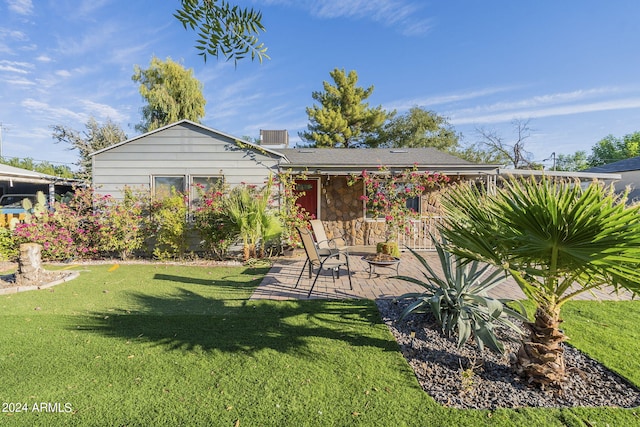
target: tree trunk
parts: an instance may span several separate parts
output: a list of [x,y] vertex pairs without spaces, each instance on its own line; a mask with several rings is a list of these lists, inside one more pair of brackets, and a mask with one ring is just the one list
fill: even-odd
[[18,268],[16,274],[16,284],[20,286],[28,286],[38,284],[43,271],[42,267],[41,256],[42,246],[35,243],[22,243],[19,248]]
[[524,376],[531,383],[535,383],[546,386],[560,387],[565,379],[565,365],[562,344],[567,338],[558,327],[562,321],[559,317],[559,310],[555,308],[546,308],[538,307],[535,316],[535,322],[525,324],[530,332],[528,340],[524,340],[517,354],[514,366],[517,373]]

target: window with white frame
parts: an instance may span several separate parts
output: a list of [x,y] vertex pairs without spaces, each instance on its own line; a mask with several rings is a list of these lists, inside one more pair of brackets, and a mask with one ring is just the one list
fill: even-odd
[[217,176],[191,176],[190,195],[190,207],[194,208],[198,206],[200,202],[200,196],[209,192],[213,190],[223,182],[223,177],[219,175]]
[[[188,194],[190,209],[198,205],[200,195],[209,191],[214,188],[218,184],[223,181],[223,177],[219,175],[205,176],[194,176],[177,175],[173,176],[152,176],[153,196],[157,199],[161,199],[169,196],[174,192]],[[188,181],[190,186],[185,185]]]
[[178,192],[183,193],[185,189],[186,176],[153,176],[152,180],[153,190],[153,194],[154,198],[158,199],[162,199],[171,196],[172,192]]

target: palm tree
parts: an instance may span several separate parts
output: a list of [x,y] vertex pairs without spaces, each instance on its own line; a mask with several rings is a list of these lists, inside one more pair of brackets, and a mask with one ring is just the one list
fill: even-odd
[[264,245],[266,236],[276,227],[278,221],[274,214],[269,210],[269,202],[272,186],[270,179],[268,184],[260,190],[256,190],[254,187],[242,186],[235,187],[230,193],[225,203],[224,210],[229,219],[235,226],[239,236],[243,242],[244,260],[257,257],[257,246],[260,241]]
[[561,344],[567,338],[559,328],[561,322],[560,311],[563,304],[580,294],[608,285],[613,286],[616,291],[623,287],[637,294],[640,289],[640,206],[625,207],[626,197],[616,197],[612,187],[594,181],[584,189],[579,182],[559,181],[544,177],[540,179],[510,179],[493,194],[488,194],[476,187],[462,184],[454,187],[443,197],[443,206],[447,216],[439,231],[450,243],[448,250],[462,257],[491,263],[502,268],[513,277],[526,296],[536,305],[535,321],[527,325],[530,332],[528,339],[524,341],[515,358],[515,370],[537,384],[559,386],[565,378],[566,372]]

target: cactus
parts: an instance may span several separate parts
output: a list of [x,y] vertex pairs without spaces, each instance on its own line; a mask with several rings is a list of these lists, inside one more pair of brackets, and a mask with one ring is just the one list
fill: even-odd
[[22,200],[22,205],[25,210],[25,221],[28,223],[32,221],[33,215],[40,216],[44,215],[48,210],[46,201],[46,197],[42,191],[38,191],[36,194],[36,202],[35,206],[30,200],[26,198]]

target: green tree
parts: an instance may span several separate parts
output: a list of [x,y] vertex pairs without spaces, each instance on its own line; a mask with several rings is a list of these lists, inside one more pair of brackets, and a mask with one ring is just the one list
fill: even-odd
[[585,188],[572,181],[559,181],[544,177],[538,181],[532,178],[522,180],[510,179],[493,194],[487,194],[479,187],[468,185],[453,186],[443,197],[442,202],[446,216],[439,231],[450,244],[448,249],[460,257],[491,263],[511,275],[527,297],[536,305],[535,321],[526,325],[530,331],[517,354],[516,369],[531,381],[545,385],[561,385],[566,377],[565,366],[561,344],[567,338],[559,327],[561,307],[568,301],[583,293],[611,284],[615,289],[624,288],[636,293],[640,292],[640,205],[629,207],[625,205],[625,198],[616,196],[613,187],[594,182]]
[[509,159],[503,152],[486,148],[481,144],[471,144],[457,149],[453,154],[460,158],[464,159],[473,163],[492,164],[501,165],[510,163]]
[[223,0],[181,0],[181,7],[173,14],[182,24],[184,28],[195,31],[198,36],[195,46],[206,63],[207,55],[218,58],[222,56],[228,60],[233,60],[235,64],[248,55],[253,59],[257,58],[261,63],[263,58],[270,59],[266,53],[267,49],[258,39],[259,31],[266,31],[261,22],[262,18],[261,12],[248,8],[242,9]]
[[586,151],[577,151],[573,154],[569,155],[560,154],[555,161],[555,170],[562,171],[580,171],[589,168],[588,157]]
[[621,139],[610,135],[606,136],[592,147],[592,153],[589,157],[589,164],[592,166],[598,166],[611,163],[628,158],[635,157],[640,155],[640,131],[625,135]]
[[148,69],[142,69],[136,65],[132,80],[139,83],[139,92],[147,103],[142,109],[142,122],[135,127],[139,132],[148,132],[179,120],[187,119],[198,123],[204,115],[206,101],[202,93],[202,83],[194,77],[192,69],[187,70],[180,64],[173,61],[169,58],[163,61],[154,56]]
[[368,145],[372,147],[388,147],[392,148],[409,147],[433,147],[442,151],[451,152],[455,151],[458,145],[458,135],[453,128],[444,117],[437,115],[435,112],[426,110],[416,106],[412,108],[405,114],[397,116],[391,115],[379,134],[378,137],[371,140]]
[[56,125],[52,127],[53,131],[52,136],[56,141],[56,143],[63,142],[69,145],[69,150],[78,150],[79,159],[76,164],[79,168],[78,177],[87,180],[91,180],[92,171],[90,154],[94,152],[112,145],[127,140],[127,135],[119,126],[109,119],[104,124],[100,124],[91,116],[85,125],[86,130],[81,132],[62,125]]
[[49,175],[65,178],[73,178],[74,174],[70,167],[65,165],[55,165],[49,161],[37,162],[30,158],[18,158],[15,157],[11,158],[0,158],[0,163],[19,168],[30,170]]
[[345,70],[335,68],[330,74],[335,83],[323,82],[324,92],[316,91],[312,93],[312,98],[320,103],[306,109],[310,122],[307,127],[308,131],[299,133],[300,137],[317,147],[332,147],[354,148],[359,146],[366,145],[368,139],[375,138],[380,132],[385,121],[390,115],[379,106],[371,109],[365,101],[373,92],[373,86],[365,89],[356,86],[358,78],[357,73],[353,70],[346,74]]

